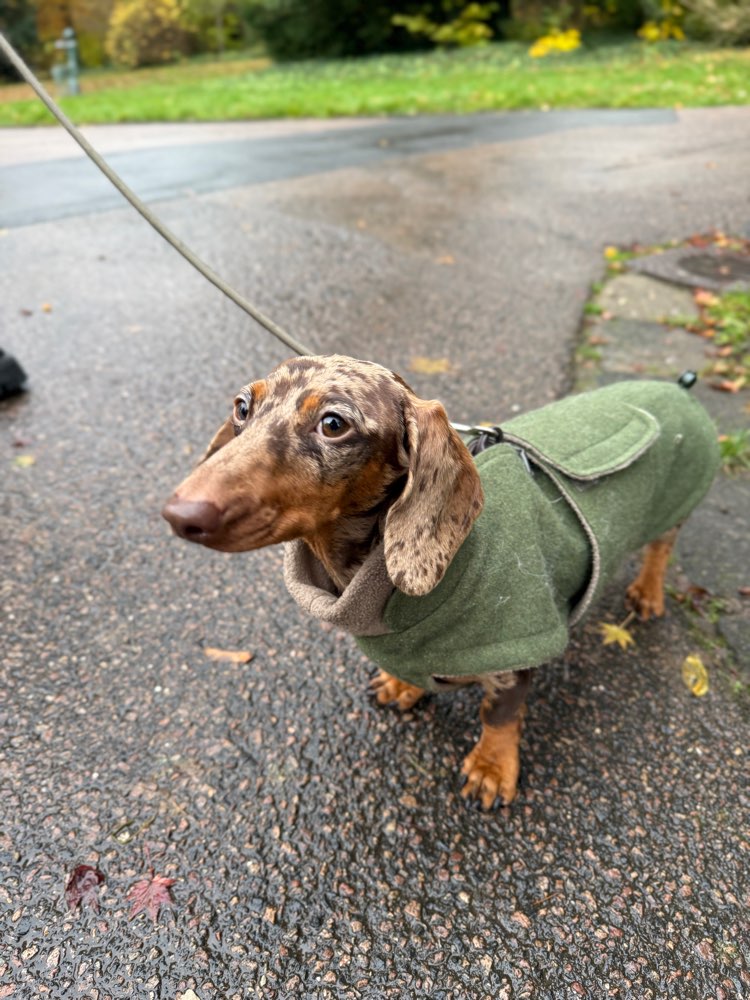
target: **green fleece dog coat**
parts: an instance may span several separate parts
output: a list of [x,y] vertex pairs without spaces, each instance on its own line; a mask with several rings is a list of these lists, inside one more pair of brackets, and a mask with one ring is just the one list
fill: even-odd
[[537,666],[565,651],[570,626],[580,621],[624,556],[682,522],[707,492],[719,463],[716,429],[699,403],[680,386],[657,382],[625,382],[557,402],[503,424],[504,441],[479,454],[476,461],[485,496],[484,509],[438,585],[426,596],[412,597],[395,590],[386,577],[382,546],[373,552],[345,592],[340,596],[303,542],[288,546],[285,568],[288,588],[297,601],[313,614],[349,630],[368,657],[397,678],[426,689],[435,688],[440,678],[500,672]]

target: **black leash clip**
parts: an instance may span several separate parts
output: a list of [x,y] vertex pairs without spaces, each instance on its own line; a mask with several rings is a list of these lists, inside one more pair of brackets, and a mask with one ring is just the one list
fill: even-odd
[[470,426],[458,424],[452,424],[453,428],[463,435],[470,436],[471,440],[468,441],[467,447],[471,455],[475,456],[488,448],[502,442],[504,437],[503,431],[500,426]]

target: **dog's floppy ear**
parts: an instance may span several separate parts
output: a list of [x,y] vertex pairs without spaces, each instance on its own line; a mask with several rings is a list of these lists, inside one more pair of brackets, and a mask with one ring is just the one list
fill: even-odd
[[207,448],[197,464],[200,465],[235,437],[234,426],[231,417],[222,424],[212,439]]
[[458,435],[450,425],[443,407],[438,401],[425,401],[409,396],[404,405],[405,445],[408,456],[408,474],[405,489],[387,514],[384,533],[385,558],[388,575],[398,590],[411,596],[425,595],[440,582],[449,564],[468,534],[483,505],[483,493],[475,463]]

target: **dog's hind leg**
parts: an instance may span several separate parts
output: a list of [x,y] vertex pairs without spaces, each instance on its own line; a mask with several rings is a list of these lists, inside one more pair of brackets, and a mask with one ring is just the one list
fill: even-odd
[[376,677],[371,680],[370,687],[374,693],[379,704],[384,705],[395,703],[400,710],[405,711],[413,707],[420,698],[425,694],[425,690],[409,683],[399,680],[381,669]]
[[671,553],[679,530],[679,526],[670,530],[646,546],[640,571],[637,577],[628,588],[626,594],[627,603],[644,621],[652,616],[659,617],[664,614],[664,580]]
[[466,776],[461,795],[468,800],[477,800],[486,811],[498,804],[510,804],[515,797],[520,769],[520,740],[531,671],[524,670],[511,673],[491,675],[480,679],[486,693],[480,708],[482,731],[479,741],[463,762],[462,773]]

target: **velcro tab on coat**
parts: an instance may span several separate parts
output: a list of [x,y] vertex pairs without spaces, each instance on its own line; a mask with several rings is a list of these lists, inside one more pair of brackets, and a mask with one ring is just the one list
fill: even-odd
[[523,449],[532,460],[551,467],[576,480],[591,481],[624,469],[646,452],[660,435],[660,425],[655,416],[648,411],[618,400],[611,400],[594,393],[570,397],[512,420],[512,429],[504,433],[504,441]]

